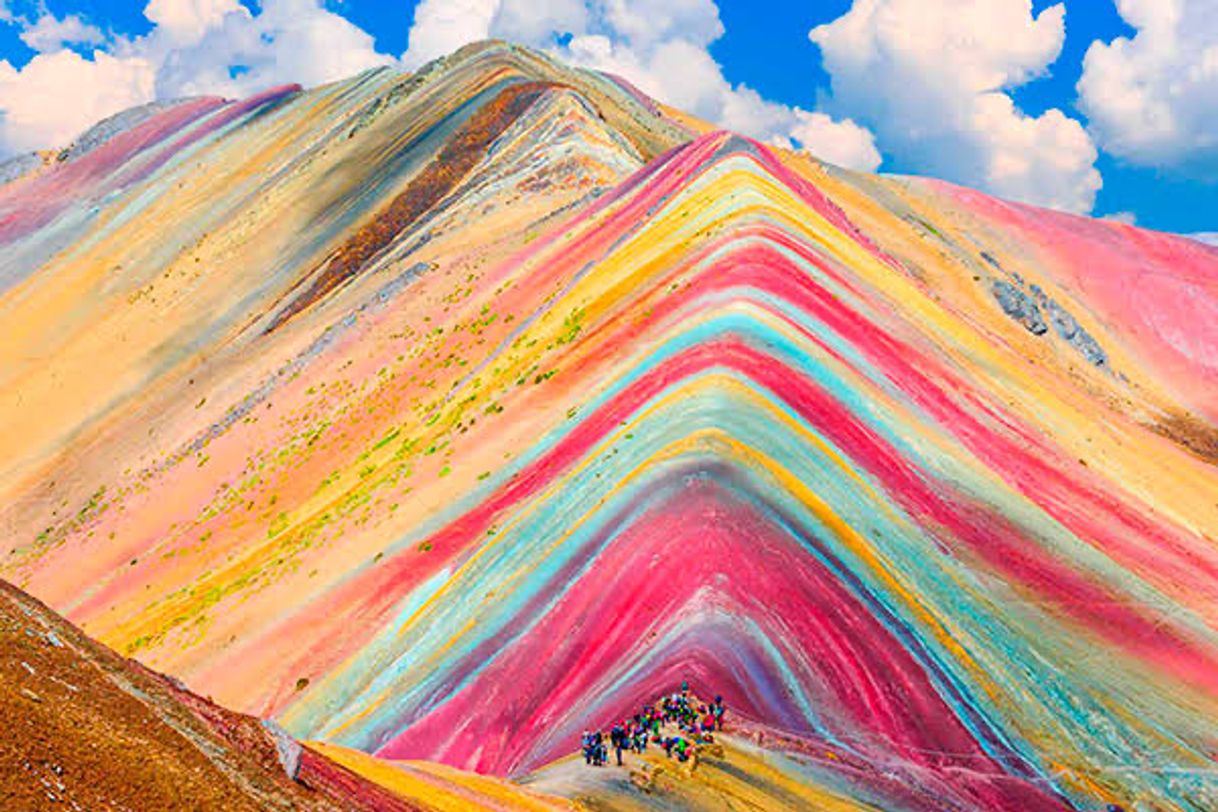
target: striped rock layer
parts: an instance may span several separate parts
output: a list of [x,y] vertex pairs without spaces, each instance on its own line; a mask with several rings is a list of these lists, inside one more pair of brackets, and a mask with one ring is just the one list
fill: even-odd
[[381,70],[315,89],[279,88],[243,102],[199,98],[162,106],[0,187],[0,520],[6,530],[0,572],[114,648],[239,711],[273,718],[294,736],[395,760],[422,760],[504,777],[523,777],[571,752],[584,728],[603,725],[687,679],[700,694],[722,694],[738,721],[786,754],[788,778],[844,802],[887,809],[1218,809],[1218,250],[1174,236],[1017,205],[935,181],[855,174],[711,128],[651,101],[616,77],[566,68],[529,51],[495,42],[467,48],[410,76]]

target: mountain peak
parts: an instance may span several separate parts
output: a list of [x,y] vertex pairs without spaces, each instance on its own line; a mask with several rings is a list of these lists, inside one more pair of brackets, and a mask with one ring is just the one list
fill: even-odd
[[[586,729],[605,728],[688,679],[697,695],[722,695],[740,725],[709,763],[716,781],[745,764],[782,764],[759,804],[856,804],[906,809],[1218,808],[1218,786],[1209,779],[1218,670],[1217,502],[1218,254],[1188,240],[1009,203],[947,184],[849,172],[672,114],[612,76],[564,66],[546,54],[495,41],[472,45],[409,74],[379,70],[311,90],[280,88],[241,102],[201,98],[125,116],[78,152],[0,187],[0,520],[10,531],[0,572],[120,653],[181,679],[237,711],[269,718],[359,771],[402,782],[471,781],[456,769],[494,774],[493,788],[534,780],[548,791],[605,798],[636,784],[573,778],[565,759]],[[706,785],[693,778],[664,798],[698,797]]]

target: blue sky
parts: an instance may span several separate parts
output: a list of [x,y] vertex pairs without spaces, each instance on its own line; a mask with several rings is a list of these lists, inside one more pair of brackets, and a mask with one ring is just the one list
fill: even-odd
[[564,59],[624,74],[655,96],[756,138],[798,147],[853,168],[939,176],[1004,196],[1098,216],[1115,215],[1143,226],[1186,233],[1218,230],[1218,3],[1213,0],[1177,0],[1179,15],[1165,15],[1162,0],[932,0],[774,0],[764,3],[733,0],[216,0],[0,0],[0,150],[11,153],[71,137],[83,121],[150,98],[204,92],[237,95],[278,81],[324,82],[375,63],[410,67],[468,40],[494,34],[553,49]]

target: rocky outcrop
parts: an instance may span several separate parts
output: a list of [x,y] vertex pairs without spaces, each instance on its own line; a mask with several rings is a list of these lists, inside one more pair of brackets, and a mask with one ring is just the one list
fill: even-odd
[[[1099,344],[1064,307],[1047,295],[1039,285],[1035,284],[1025,287],[1022,278],[1013,275],[1014,283],[999,279],[991,280],[991,290],[994,298],[1007,316],[1017,321],[1033,335],[1045,335],[1048,330],[1043,313],[1047,313],[1054,332],[1092,365],[1103,368],[1107,363],[1107,355]],[[999,268],[991,256],[984,255],[987,261]]]

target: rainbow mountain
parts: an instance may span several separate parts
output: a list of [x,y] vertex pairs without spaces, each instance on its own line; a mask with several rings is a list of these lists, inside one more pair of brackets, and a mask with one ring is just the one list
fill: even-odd
[[402,762],[434,764],[627,809],[650,802],[563,767],[586,728],[604,726],[687,679],[701,694],[721,693],[738,721],[762,806],[910,810],[1215,809],[1218,798],[1218,250],[1180,237],[1033,208],[928,179],[857,174],[715,129],[650,99],[618,77],[566,67],[539,53],[495,41],[467,47],[410,75],[383,69],[315,89],[280,87],[243,101],[196,97],[134,110],[101,123],[68,148],[7,171],[0,204],[0,573],[112,648],[241,713],[264,717],[369,773]]

